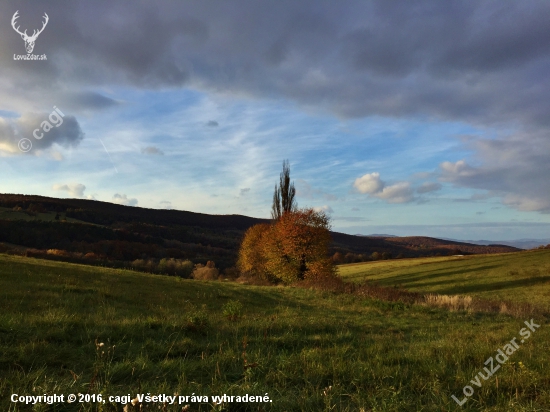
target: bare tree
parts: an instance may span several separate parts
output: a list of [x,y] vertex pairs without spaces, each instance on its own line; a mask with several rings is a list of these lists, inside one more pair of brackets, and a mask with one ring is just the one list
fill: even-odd
[[296,191],[293,183],[290,182],[290,168],[288,160],[283,161],[283,170],[280,175],[280,179],[279,186],[275,185],[275,189],[273,197],[272,211],[271,214],[273,220],[279,220],[284,213],[289,212],[293,212],[297,210],[297,204],[295,200],[295,195]]

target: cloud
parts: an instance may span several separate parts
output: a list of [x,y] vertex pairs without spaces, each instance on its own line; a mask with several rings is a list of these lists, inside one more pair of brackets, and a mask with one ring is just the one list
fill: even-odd
[[366,174],[361,177],[356,179],[353,185],[360,193],[367,194],[373,194],[377,193],[383,189],[384,183],[381,181],[379,173],[375,172],[374,173]]
[[518,210],[523,211],[538,211],[546,213],[550,213],[550,198],[543,196],[523,196],[516,194],[510,193],[503,196],[503,204],[510,206]]
[[141,151],[142,154],[151,155],[164,155],[164,152],[159,149],[159,148],[152,146],[147,146],[149,147],[142,148]]
[[241,190],[240,188],[239,196],[244,196],[250,192],[250,188],[242,188]]
[[318,212],[323,212],[329,214],[333,213],[334,211],[331,207],[327,205],[322,205],[324,206],[314,207],[313,209]]
[[470,167],[465,160],[461,160],[456,162],[452,162],[446,161],[440,164],[440,167],[442,171],[442,179],[446,181],[451,181],[459,177],[465,178],[475,176],[476,173],[474,168]]
[[71,107],[72,110],[99,110],[108,109],[119,105],[120,103],[115,100],[96,92],[84,91],[79,92],[74,92],[69,94],[64,100],[64,105]]
[[440,183],[434,182],[424,182],[421,186],[416,189],[417,193],[422,194],[436,191],[441,190],[442,186]]
[[[322,108],[345,117],[384,116],[429,116],[447,120],[466,120],[481,124],[515,121],[525,124],[548,125],[550,84],[545,82],[550,44],[539,40],[550,37],[550,4],[543,1],[506,3],[494,2],[459,3],[434,0],[396,5],[390,2],[353,0],[340,4],[326,4],[320,8],[316,0],[284,1],[258,6],[253,0],[233,0],[230,6],[212,8],[208,2],[181,3],[173,2],[128,4],[121,0],[98,0],[92,4],[80,1],[70,8],[63,2],[49,4],[50,13],[56,16],[37,43],[36,52],[52,55],[46,65],[23,65],[11,59],[2,60],[0,67],[4,76],[14,81],[13,86],[23,90],[26,83],[25,100],[42,88],[55,93],[59,83],[100,87],[119,83],[145,89],[192,86],[205,90],[264,98],[283,97],[305,106]],[[0,48],[15,53],[24,51],[22,41],[6,24],[0,37]],[[114,103],[99,92],[80,99],[90,107],[109,107]],[[21,10],[21,16],[41,18],[35,8],[27,7]],[[0,4],[0,15],[13,14],[13,2]],[[105,10],[117,10],[117,18],[105,16]],[[41,100],[50,100],[45,93],[37,97]],[[11,85],[3,88],[6,96]]]
[[83,198],[86,187],[85,185],[78,183],[74,184],[54,184],[52,188],[53,190],[58,191],[63,191],[68,192],[69,195],[76,198]]
[[215,121],[212,120],[208,121],[206,125],[209,127],[215,127],[219,126],[219,123],[216,121]]
[[391,203],[406,203],[414,200],[413,191],[410,186],[410,182],[399,182],[395,184],[387,186],[380,178],[379,172],[373,172],[375,173],[366,174],[361,177],[356,179],[353,185],[359,193],[368,194]]
[[11,118],[0,118],[0,151],[7,152],[13,154],[24,154],[17,145],[23,139],[28,139],[32,145],[32,149],[25,153],[36,155],[46,149],[50,148],[55,144],[65,148],[69,148],[78,146],[84,135],[78,122],[74,116],[66,115],[62,117],[53,112],[51,113],[26,113],[20,117],[15,119]]
[[473,150],[478,158],[476,167],[471,166],[464,160],[453,162],[444,162],[440,164],[440,180],[452,183],[457,186],[488,191],[491,197],[500,197],[503,204],[521,211],[536,211],[550,214],[550,163],[547,155],[550,151],[550,140],[546,133],[532,131],[517,133],[493,139],[481,139],[468,142],[466,148]]
[[172,205],[170,201],[162,201],[161,200],[160,205],[162,209],[166,209],[170,210],[172,209]]
[[354,207],[350,210],[355,211],[360,211],[360,209],[356,207]]
[[134,198],[128,198],[126,194],[121,195],[117,193],[113,196],[112,202],[118,204],[128,206],[135,206],[138,204],[138,200]]
[[410,202],[414,199],[413,195],[413,191],[410,186],[410,182],[400,182],[393,185],[386,186],[379,192],[373,195],[390,203],[406,203]]

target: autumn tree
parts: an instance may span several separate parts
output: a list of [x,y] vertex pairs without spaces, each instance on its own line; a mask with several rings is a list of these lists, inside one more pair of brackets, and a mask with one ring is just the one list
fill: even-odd
[[287,284],[297,280],[310,279],[315,279],[334,275],[334,268],[332,260],[328,255],[328,248],[331,241],[329,219],[325,213],[316,211],[312,209],[302,209],[285,213],[271,227],[264,237],[264,245],[265,267],[268,273]]
[[297,280],[312,279],[318,279],[335,275],[335,270],[332,259],[328,254],[328,249],[331,242],[329,217],[323,212],[319,212],[312,209],[298,209],[295,199],[296,191],[294,185],[290,180],[290,168],[288,160],[284,161],[279,184],[275,186],[272,208],[272,223],[256,225],[247,230],[240,248],[237,266],[241,273],[269,280],[274,280],[290,283]]
[[290,166],[288,160],[283,161],[283,170],[280,175],[280,181],[278,187],[276,184],[274,192],[271,215],[273,220],[278,220],[287,212],[293,212],[297,210],[297,205],[295,199],[296,190],[293,183],[290,182]]
[[266,259],[264,249],[267,236],[271,229],[271,225],[267,224],[259,224],[249,228],[245,233],[239,252],[237,264],[237,267],[241,273],[251,276],[267,280],[271,280],[272,277],[266,267]]
[[302,209],[282,214],[280,219],[271,224],[260,224],[249,228],[245,234],[239,253],[238,268],[243,273],[272,281],[276,280],[290,283],[297,280],[310,279],[316,279],[334,275],[334,268],[332,260],[327,253],[331,241],[329,219],[325,213],[316,211],[312,209]]

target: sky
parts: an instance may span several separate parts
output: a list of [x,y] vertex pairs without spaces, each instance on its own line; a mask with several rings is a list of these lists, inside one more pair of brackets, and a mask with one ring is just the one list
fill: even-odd
[[7,1],[0,2],[0,192],[98,200],[133,206],[217,214],[236,214],[269,218],[273,191],[285,159],[289,160],[299,207],[315,207],[330,215],[333,230],[353,234],[419,235],[469,240],[550,239],[550,3],[546,1],[337,1],[312,0],[142,1]]

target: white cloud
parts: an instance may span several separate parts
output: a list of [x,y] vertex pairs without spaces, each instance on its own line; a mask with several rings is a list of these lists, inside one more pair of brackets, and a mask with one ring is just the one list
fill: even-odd
[[323,212],[329,214],[333,213],[334,211],[331,207],[327,205],[325,205],[321,206],[312,208],[317,212]]
[[475,169],[470,166],[464,160],[460,160],[454,163],[447,161],[441,163],[440,167],[443,173],[442,178],[445,180],[451,180],[457,177],[472,177],[475,173]]
[[[0,151],[12,154],[27,154],[40,155],[44,150],[49,149],[55,144],[67,148],[73,148],[78,146],[84,137],[84,134],[78,122],[74,116],[66,115],[62,117],[48,113],[25,113],[16,119],[0,117]],[[61,160],[59,151],[54,150],[53,157],[57,160]],[[21,150],[22,139],[25,139],[25,149]]]
[[546,199],[538,197],[528,197],[522,196],[515,194],[508,194],[504,196],[502,203],[506,205],[514,208],[521,211],[550,211],[550,199]]
[[373,172],[375,173],[366,174],[361,177],[356,179],[353,185],[359,192],[364,194],[366,193],[370,194],[374,194],[382,190],[384,186],[384,182],[381,181],[380,176],[378,172]]
[[138,204],[138,200],[134,198],[128,198],[126,194],[121,195],[117,193],[113,196],[112,202],[117,204],[129,206],[135,206]]
[[63,191],[68,192],[68,194],[76,198],[83,198],[86,187],[85,185],[78,183],[76,184],[54,184],[52,188],[53,190],[58,191]]
[[382,191],[374,194],[374,196],[387,201],[389,203],[405,203],[409,202],[413,200],[413,191],[410,186],[410,182],[400,182],[393,185],[384,187]]
[[366,174],[361,177],[356,179],[353,186],[361,193],[370,195],[386,201],[389,203],[406,203],[411,201],[414,199],[413,192],[409,182],[399,182],[392,185],[388,186],[381,180],[378,172],[373,172],[375,173]]

